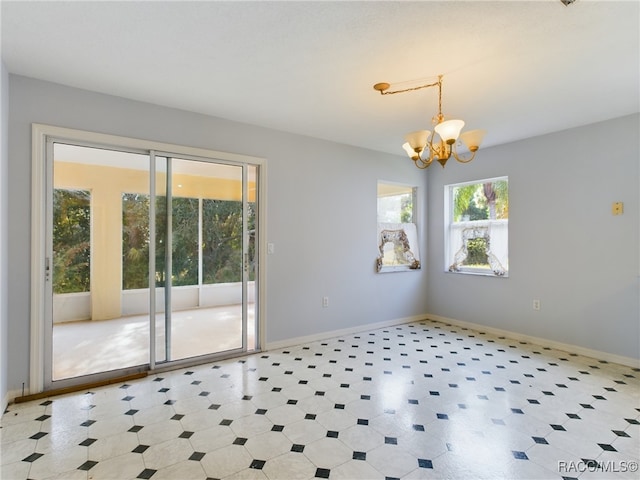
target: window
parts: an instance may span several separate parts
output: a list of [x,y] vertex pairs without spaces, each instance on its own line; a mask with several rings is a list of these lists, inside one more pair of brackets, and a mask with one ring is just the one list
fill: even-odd
[[[123,259],[122,263],[123,275],[123,290],[148,288],[149,234],[149,196],[145,194],[124,193],[122,197],[123,203]],[[172,201],[172,286],[198,285],[198,199],[174,197]],[[160,240],[156,249],[156,286],[160,287],[165,285],[165,266],[166,254],[162,240],[166,227],[166,197],[159,195],[156,199],[156,234]]]
[[509,209],[507,176],[445,186],[445,268],[451,272],[468,273],[495,276],[508,276],[508,223]]
[[378,243],[379,255],[376,262],[378,272],[413,270],[420,268],[417,234],[417,230],[415,220],[416,188],[411,186],[382,182],[378,182],[377,207]]
[[[174,197],[172,201],[172,286],[198,285],[199,263],[198,248],[202,249],[202,284],[212,284],[232,282],[240,282],[242,278],[242,201],[202,199],[200,204],[199,199]],[[145,194],[124,193],[122,197],[123,205],[123,289],[139,289],[148,287],[149,223],[149,196]],[[164,243],[160,240],[156,249],[156,286],[164,286],[165,278],[165,256]],[[158,196],[156,200],[156,212],[160,213],[156,222],[156,237],[162,239],[166,228],[164,211],[166,207],[166,197]],[[248,205],[248,223],[250,238],[249,252],[250,258],[254,258],[255,244],[253,240],[255,231],[255,219],[253,204]],[[200,212],[202,216],[201,244],[199,247],[199,222]],[[252,269],[249,280],[254,280]]]

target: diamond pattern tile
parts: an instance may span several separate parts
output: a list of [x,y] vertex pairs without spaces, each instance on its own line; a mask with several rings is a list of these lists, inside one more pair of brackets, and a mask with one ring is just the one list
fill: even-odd
[[425,320],[169,372],[118,385],[8,407],[1,420],[0,478],[180,478],[220,479],[233,478],[376,478],[381,479],[464,478],[605,478],[612,468],[616,478],[638,478],[629,468],[640,460],[640,370],[464,328]]

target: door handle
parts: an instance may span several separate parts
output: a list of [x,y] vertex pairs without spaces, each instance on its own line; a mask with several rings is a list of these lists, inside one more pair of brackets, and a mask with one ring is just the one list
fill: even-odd
[[50,275],[51,271],[50,266],[50,258],[48,257],[46,257],[45,262],[45,282],[48,282],[50,279]]

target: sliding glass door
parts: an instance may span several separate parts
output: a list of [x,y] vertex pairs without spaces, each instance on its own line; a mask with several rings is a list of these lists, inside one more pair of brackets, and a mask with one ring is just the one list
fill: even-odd
[[235,351],[247,349],[247,318],[243,311],[246,302],[247,265],[244,260],[249,255],[250,237],[246,223],[255,221],[243,195],[244,166],[197,161],[181,158],[156,156],[156,238],[155,267],[157,327],[156,357],[159,361],[177,360],[227,351]]
[[50,359],[50,368],[45,368],[45,388],[89,381],[95,378],[136,372],[174,363],[191,363],[256,349],[256,276],[257,186],[258,166],[152,151],[129,151],[51,139],[47,143],[48,200],[47,207],[47,265],[45,359]]

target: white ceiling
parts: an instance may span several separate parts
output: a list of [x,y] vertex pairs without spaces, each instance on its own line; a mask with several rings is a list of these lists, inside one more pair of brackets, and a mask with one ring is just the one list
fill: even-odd
[[466,120],[468,129],[488,129],[485,145],[493,145],[639,112],[640,1],[578,1],[566,7],[558,0],[519,1],[325,2],[218,2],[210,1],[188,2],[42,2],[1,0],[2,58],[9,72],[81,88],[402,155],[401,145],[405,132],[429,128],[437,107],[437,89],[381,97],[371,85],[384,81],[404,87],[435,81],[437,74],[444,74],[443,113]]

